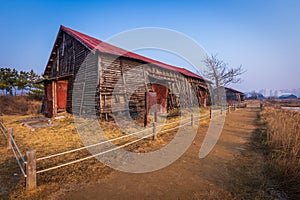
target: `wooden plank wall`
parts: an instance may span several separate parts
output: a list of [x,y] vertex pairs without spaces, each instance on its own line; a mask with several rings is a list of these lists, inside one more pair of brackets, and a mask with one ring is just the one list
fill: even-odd
[[[64,79],[68,80],[67,108],[67,112],[72,113],[74,108],[75,113],[79,113],[79,108],[82,104],[86,109],[90,103],[87,99],[91,99],[91,94],[86,92],[85,95],[87,95],[85,104],[81,103],[82,98],[79,98],[77,95],[73,95],[73,90],[77,94],[85,90],[79,85],[82,85],[84,81],[83,78],[86,77],[89,81],[94,80],[98,80],[98,76],[94,77],[92,80],[91,77],[95,76],[98,69],[97,66],[97,58],[91,51],[78,41],[68,34],[63,31],[59,35],[50,59],[50,64],[47,68],[45,75],[47,75],[49,79],[56,77],[60,79]],[[74,79],[78,80],[74,86]],[[95,101],[95,93],[93,98]],[[75,100],[71,98],[75,96]],[[74,105],[72,106],[72,101]]]
[[[111,105],[113,103],[116,110],[121,112],[129,110],[126,104],[129,104],[129,108],[130,112],[136,112],[141,117],[145,111],[145,92],[152,92],[151,84],[146,84],[150,82],[149,78],[158,81],[157,83],[162,83],[169,88],[168,109],[178,108],[180,105],[178,97],[180,92],[186,96],[191,97],[181,100],[184,104],[189,105],[193,104],[195,99],[191,99],[193,89],[199,102],[203,107],[206,102],[206,94],[201,96],[200,94],[207,90],[207,86],[205,82],[194,78],[186,77],[178,73],[168,70],[166,70],[151,64],[147,64],[127,58],[113,56],[106,54],[100,54],[99,59],[101,61],[99,66],[100,72],[100,84],[99,88],[100,94],[100,112],[101,118],[108,119],[111,112],[112,112]],[[121,89],[118,92],[113,94],[113,89],[117,87]],[[133,92],[132,88],[138,88]],[[189,83],[192,87],[188,87]],[[130,93],[134,95],[129,96]],[[131,73],[128,73],[129,69]]]

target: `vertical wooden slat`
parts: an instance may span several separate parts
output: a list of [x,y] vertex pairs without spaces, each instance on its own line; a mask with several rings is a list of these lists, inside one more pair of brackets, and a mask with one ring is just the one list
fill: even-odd
[[152,140],[155,140],[156,138],[156,122],[153,122],[152,125]]

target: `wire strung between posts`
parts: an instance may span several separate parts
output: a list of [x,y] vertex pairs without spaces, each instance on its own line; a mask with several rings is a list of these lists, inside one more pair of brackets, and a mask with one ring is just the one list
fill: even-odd
[[10,135],[10,137],[14,145],[15,146],[18,153],[23,162],[26,163],[24,156],[23,156],[18,147],[12,135]]
[[197,119],[194,121],[199,121],[203,120],[208,119],[211,117],[209,116],[205,116],[205,117]]
[[76,160],[63,164],[56,166],[41,170],[36,172],[37,174],[45,172],[56,169],[62,167],[72,164],[73,164],[98,156],[114,151],[118,149],[122,148],[139,141],[153,136],[152,132],[151,134],[145,136],[141,138],[125,144],[114,148],[112,149],[107,150],[103,152],[98,153],[94,155],[88,156],[87,157]]
[[160,131],[160,133],[168,132],[169,131],[180,128],[181,127],[185,126],[191,123],[190,122],[190,121],[182,125],[177,127],[177,126],[173,128],[168,129]]
[[[153,133],[150,134],[145,136],[141,138],[125,144],[114,148],[112,149],[107,150],[94,155],[88,156],[87,157],[76,160],[66,163],[56,166],[41,170],[36,172],[37,174],[40,173],[46,172],[52,170],[62,167],[72,164],[73,164],[98,156],[111,152],[116,150],[127,146],[142,140],[153,136]],[[166,132],[172,130],[176,128],[179,128],[187,125],[191,123],[189,122],[186,123],[178,127],[173,128],[162,131],[160,132]]]
[[122,136],[108,140],[107,140],[97,143],[82,147],[59,153],[47,156],[35,159],[38,161],[47,159],[70,153],[71,153],[85,149],[92,147],[93,147],[108,143],[109,142],[115,141],[121,139],[131,136],[132,136],[145,131],[152,130],[152,128],[147,128],[149,129],[146,129],[133,133]]
[[[148,128],[148,129],[143,130],[133,133],[119,137],[104,141],[94,144],[82,147],[59,153],[43,157],[35,159],[38,161],[39,161],[55,157],[78,151],[83,150],[88,148],[97,146],[110,142],[125,138],[148,130],[152,130],[152,128]],[[165,126],[177,123],[181,121],[181,120],[177,120],[179,121],[171,122],[173,123],[163,124],[155,127],[157,127]],[[183,121],[191,118],[186,118],[182,120]],[[25,162],[26,164],[26,161]]]
[[[66,163],[52,167],[41,170],[36,172],[37,174],[60,168],[66,166],[80,162],[85,161],[85,160],[111,152],[127,146],[142,140],[147,138],[149,137],[153,137],[153,133],[150,134],[136,140],[130,142],[114,148],[101,152],[94,155],[88,156],[87,157],[76,160]],[[187,125],[190,124],[190,121],[180,126],[165,130],[159,132],[165,132],[179,128]],[[151,130],[149,129],[145,129],[145,130],[134,133],[131,134],[131,135],[148,130]],[[114,140],[122,138],[120,137],[118,138],[114,138]],[[57,153],[56,155],[52,155],[52,157],[57,156]],[[46,159],[46,157],[42,157],[44,158],[39,158],[42,159]],[[201,120],[202,120],[201,118],[196,121]],[[94,144],[95,146],[99,144],[98,142],[98,144]],[[109,141],[104,141],[105,143]],[[81,148],[85,148],[87,147],[83,147]],[[205,117],[208,118],[209,116]],[[128,136],[130,135],[125,135]],[[121,136],[124,137],[126,136]],[[70,150],[73,151],[75,150]],[[51,156],[46,156],[49,157]],[[111,139],[110,141],[112,141]],[[80,147],[79,149],[81,149]],[[63,153],[65,153],[64,151]]]
[[11,147],[13,148],[11,148],[15,157],[17,161],[18,165],[19,166],[21,171],[24,176],[24,177],[28,177],[27,176],[25,172],[19,159],[18,158],[13,146]]
[[[87,148],[93,147],[104,144],[110,142],[125,138],[148,130],[152,130],[152,128],[148,128],[148,129],[143,130],[133,133],[125,135],[120,137],[114,138],[110,140],[103,141],[98,143],[86,146],[75,149],[74,149],[67,151],[51,155],[35,159],[38,161],[39,161],[55,157],[78,151],[83,150]],[[178,120],[178,121],[166,124],[163,124],[155,127],[159,127],[174,124],[179,122],[182,120]],[[181,121],[183,121],[191,118],[186,118]]]
[[209,114],[202,116],[203,115],[195,116],[194,117],[194,118],[198,118],[201,119],[199,120],[204,119],[210,115]]
[[7,129],[4,124],[3,121],[0,121],[0,125],[1,124],[3,129],[6,131],[7,131]]
[[185,118],[185,119],[179,120],[165,124],[162,124],[155,127],[157,127],[166,126],[178,123],[178,122],[187,120],[188,119],[190,119],[190,116],[189,118]]
[[1,129],[2,134],[6,137],[4,138],[7,138],[7,136],[5,132],[2,128],[3,127],[0,127]]
[[6,131],[7,131],[3,124],[0,122],[0,126],[2,134],[7,138],[7,136]]

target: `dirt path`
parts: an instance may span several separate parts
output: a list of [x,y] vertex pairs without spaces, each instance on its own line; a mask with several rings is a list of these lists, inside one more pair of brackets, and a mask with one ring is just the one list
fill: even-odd
[[96,183],[92,183],[71,189],[67,191],[62,191],[51,197],[55,199],[147,199],[232,199],[232,193],[227,190],[227,185],[231,179],[230,169],[228,169],[228,165],[235,157],[243,152],[250,151],[248,145],[256,128],[255,122],[257,115],[257,109],[253,108],[247,108],[238,110],[227,115],[225,125],[220,139],[210,154],[205,159],[199,159],[198,155],[200,147],[207,130],[207,126],[201,126],[198,131],[195,141],[180,159],[167,167],[154,172],[142,174],[132,174],[115,171],[105,179],[100,180]]

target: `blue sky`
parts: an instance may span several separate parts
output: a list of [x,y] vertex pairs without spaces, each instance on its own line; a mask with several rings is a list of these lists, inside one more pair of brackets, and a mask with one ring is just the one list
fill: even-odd
[[[60,25],[64,25],[104,40],[120,32],[135,28],[150,27],[158,27],[171,29],[181,32],[194,39],[210,53],[216,54],[231,66],[243,65],[247,72],[242,76],[243,82],[233,87],[246,91],[263,88],[300,88],[299,80],[300,72],[300,1],[285,0],[266,0],[262,1],[256,0],[249,1],[243,0],[213,1],[139,1],[60,1],[56,0],[50,1],[32,1],[1,1],[0,16],[0,44],[1,48],[0,63],[1,67],[7,66],[25,70],[32,68],[42,74],[47,61]],[[182,64],[178,61],[161,56],[156,57],[171,64]]]

